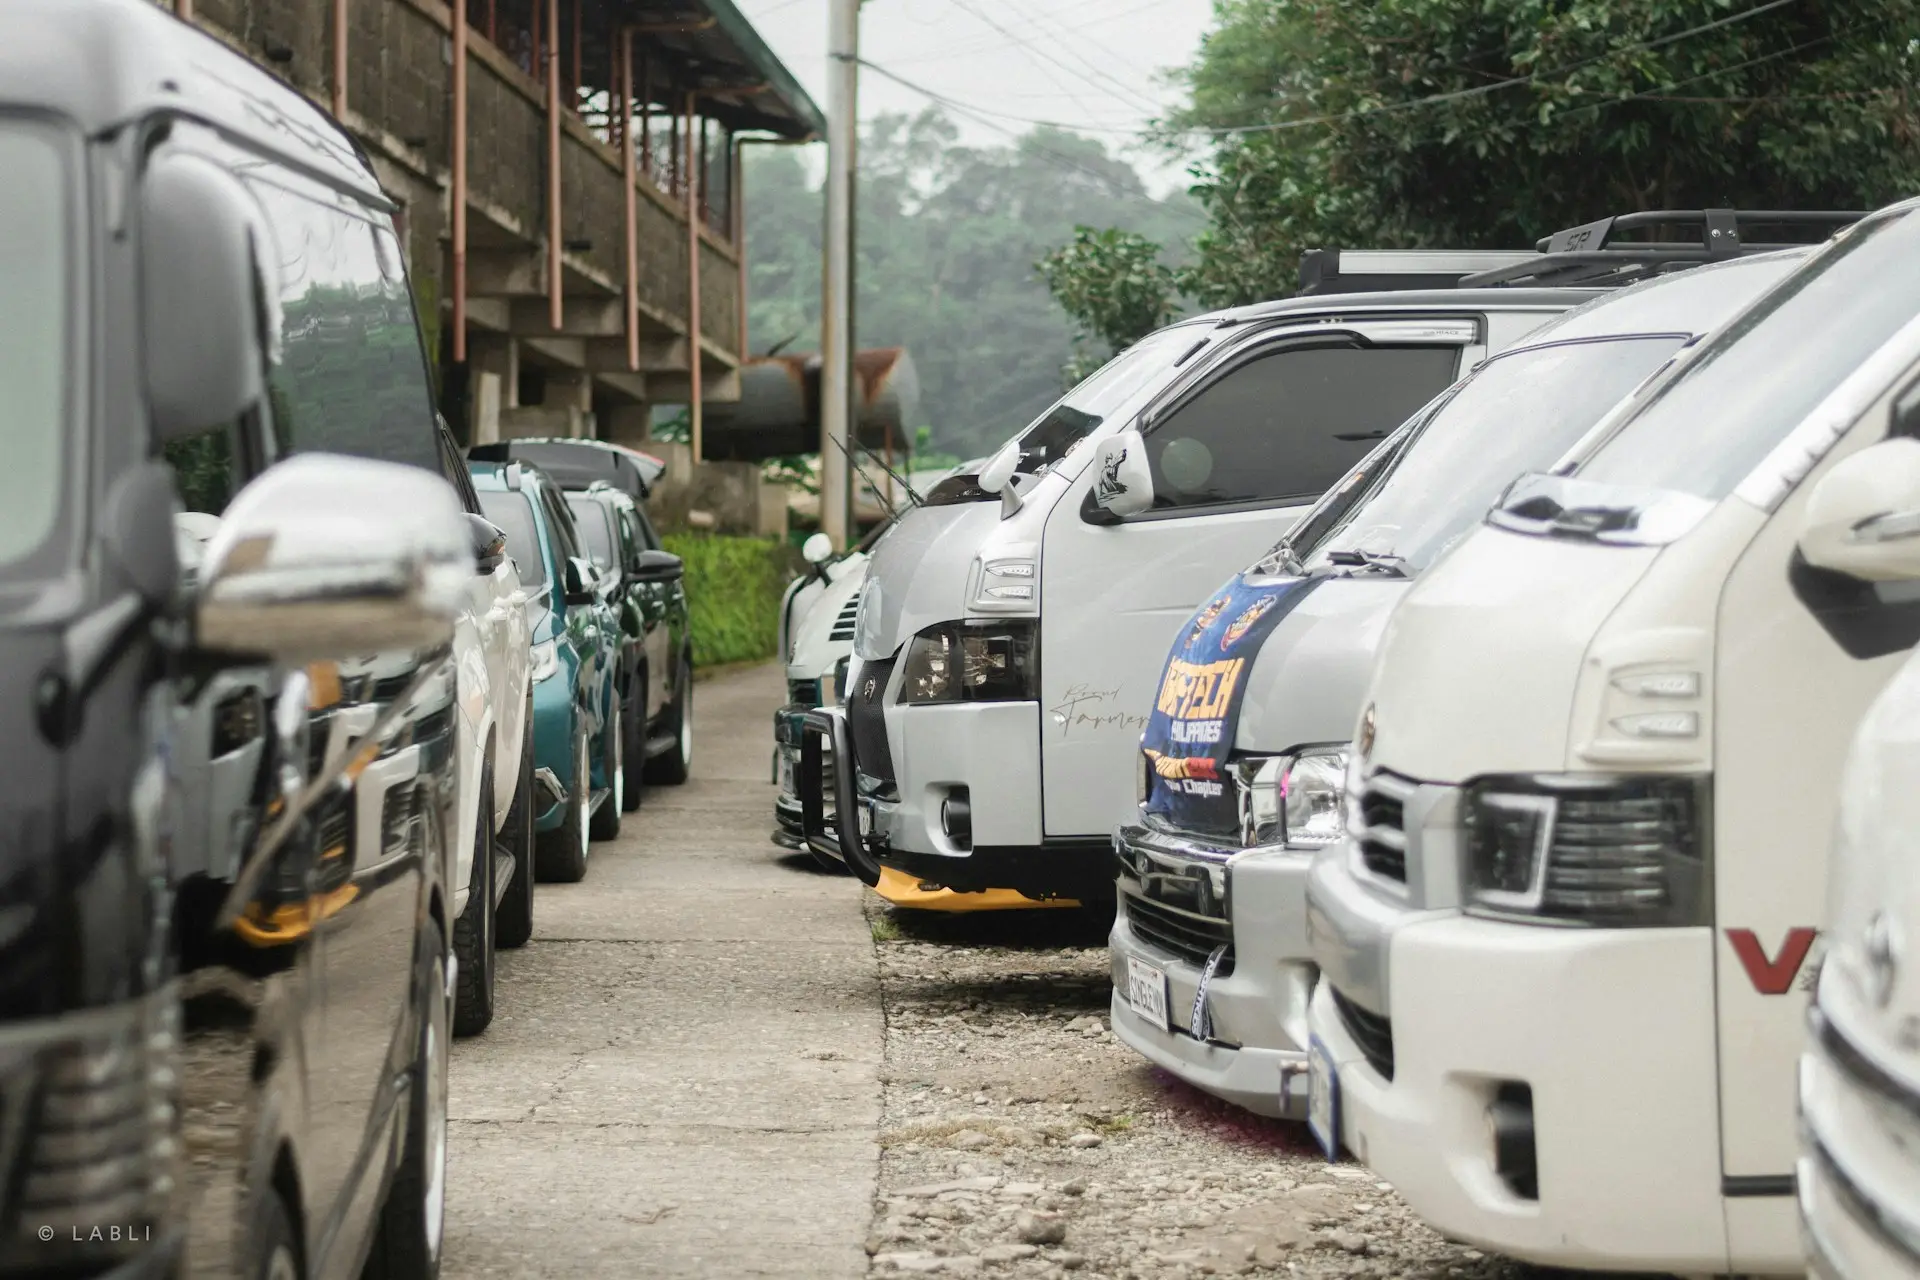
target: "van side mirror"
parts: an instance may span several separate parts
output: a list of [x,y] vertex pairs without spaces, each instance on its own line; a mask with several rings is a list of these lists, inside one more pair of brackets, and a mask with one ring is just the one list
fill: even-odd
[[265,393],[264,319],[258,298],[253,202],[239,182],[212,162],[190,154],[162,150],[143,176],[140,193],[140,257],[143,361],[146,398],[155,435],[163,444],[231,421],[261,401]]
[[1870,582],[1920,579],[1920,441],[1902,437],[1881,441],[1840,460],[1813,486],[1804,513],[1798,548],[1808,564]]
[[507,545],[505,532],[482,516],[468,512],[466,519],[478,573],[482,576],[490,575],[507,557]]
[[644,583],[660,583],[678,581],[684,577],[684,561],[678,555],[662,550],[645,550],[636,559],[633,576],[636,581]]
[[1095,459],[1091,499],[1097,507],[1114,517],[1124,518],[1150,510],[1154,503],[1153,482],[1143,437],[1136,430],[1126,430],[1103,441]]
[[816,532],[805,540],[801,548],[802,559],[808,564],[817,566],[830,559],[833,554],[833,545],[829,536],[823,532]]
[[571,557],[566,560],[563,571],[563,602],[568,605],[583,605],[592,603],[596,597],[599,578],[598,570],[587,559]]
[[217,652],[265,655],[280,663],[302,663],[380,651],[428,648],[447,643],[475,567],[468,530],[452,489],[435,473],[400,464],[320,454],[293,457],[272,467],[236,494],[204,551],[195,616],[197,644]]

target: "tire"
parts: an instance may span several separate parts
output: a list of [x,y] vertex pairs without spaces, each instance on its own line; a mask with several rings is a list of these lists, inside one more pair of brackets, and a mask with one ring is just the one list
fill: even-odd
[[481,785],[467,907],[454,923],[453,940],[457,964],[455,1006],[452,1017],[453,1035],[463,1038],[479,1034],[489,1026],[494,1013],[496,923],[494,905],[493,783],[489,771]]
[[533,935],[534,861],[533,793],[535,786],[533,757],[532,706],[529,698],[514,801],[500,837],[500,844],[513,855],[514,875],[496,909],[495,942],[497,948],[512,949],[523,946]]
[[597,810],[593,812],[589,828],[590,839],[597,841],[607,841],[618,837],[621,828],[624,792],[623,747],[624,721],[619,700],[611,700],[611,721],[603,725],[601,736],[602,770],[608,781],[609,793]]
[[644,781],[658,785],[683,785],[690,776],[693,746],[692,673],[690,660],[683,654],[668,722],[676,740],[674,748],[647,761],[644,771]]
[[251,1280],[300,1280],[303,1273],[299,1243],[292,1226],[292,1219],[282,1198],[276,1190],[266,1188],[258,1199],[251,1228],[244,1274]]
[[[630,683],[630,694],[623,712],[624,737],[622,744],[622,761],[631,760],[644,762],[646,746],[647,671],[643,667]],[[622,811],[628,813],[638,811],[645,795],[640,776],[625,784],[621,800]]]
[[421,950],[416,998],[421,1004],[404,1147],[380,1213],[362,1280],[437,1280],[440,1268],[444,1226],[447,1138],[446,1112],[449,1011],[445,991],[446,963],[439,924],[429,919],[420,934]]
[[588,818],[591,782],[588,761],[588,739],[584,714],[576,711],[573,737],[574,771],[565,818],[561,826],[551,831],[539,833],[536,845],[536,875],[541,880],[570,883],[579,882],[586,875],[588,855]]

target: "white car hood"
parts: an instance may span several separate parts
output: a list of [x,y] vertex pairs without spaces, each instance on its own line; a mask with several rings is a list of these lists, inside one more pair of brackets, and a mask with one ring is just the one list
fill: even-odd
[[1457,783],[1487,773],[1558,771],[1567,767],[1574,697],[1586,654],[1604,623],[1661,552],[1659,547],[1615,546],[1523,535],[1482,526],[1461,542],[1408,590],[1387,626],[1366,698],[1374,711],[1374,742],[1366,762],[1424,782]]
[[[786,667],[789,680],[804,680],[831,675],[839,660],[852,652],[852,617],[847,617],[845,626],[840,625],[844,613],[858,598],[867,579],[870,562],[865,556],[849,557],[833,567],[834,577],[820,591],[806,614],[795,624],[792,647]],[[845,638],[834,639],[836,631]]]
[[1411,586],[1407,580],[1375,577],[1334,577],[1321,580],[1264,640],[1249,671],[1235,738],[1237,750],[1269,754],[1308,744],[1348,741],[1353,735],[1377,652],[1392,611]]
[[962,616],[968,573],[983,542],[1001,520],[1000,501],[980,501],[950,505],[920,507],[903,514],[875,550],[867,570],[867,585],[854,646],[860,658],[868,661],[888,659],[913,635],[928,626]]

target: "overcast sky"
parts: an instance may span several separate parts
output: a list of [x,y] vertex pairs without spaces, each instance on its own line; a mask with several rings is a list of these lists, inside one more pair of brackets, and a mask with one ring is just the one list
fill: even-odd
[[[861,57],[924,89],[965,106],[948,111],[971,143],[1003,142],[1036,119],[1071,125],[1113,144],[1125,143],[1144,121],[1165,110],[1172,97],[1157,73],[1187,62],[1211,20],[1211,0],[866,0],[862,7]],[[825,72],[828,0],[736,0],[822,109],[826,108]],[[928,104],[927,96],[863,68],[858,111],[864,120],[882,112],[913,112]],[[1172,181],[1175,169],[1155,174],[1156,187]]]

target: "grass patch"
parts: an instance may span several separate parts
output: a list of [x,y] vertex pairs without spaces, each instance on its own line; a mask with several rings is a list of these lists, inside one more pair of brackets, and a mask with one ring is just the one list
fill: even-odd
[[870,918],[870,928],[872,939],[876,944],[898,941],[901,935],[897,924],[890,915],[881,915]]
[[685,584],[691,616],[695,668],[731,663],[762,661],[777,656],[779,605],[792,572],[792,551],[777,539],[699,534],[664,535],[662,545],[685,561]]

